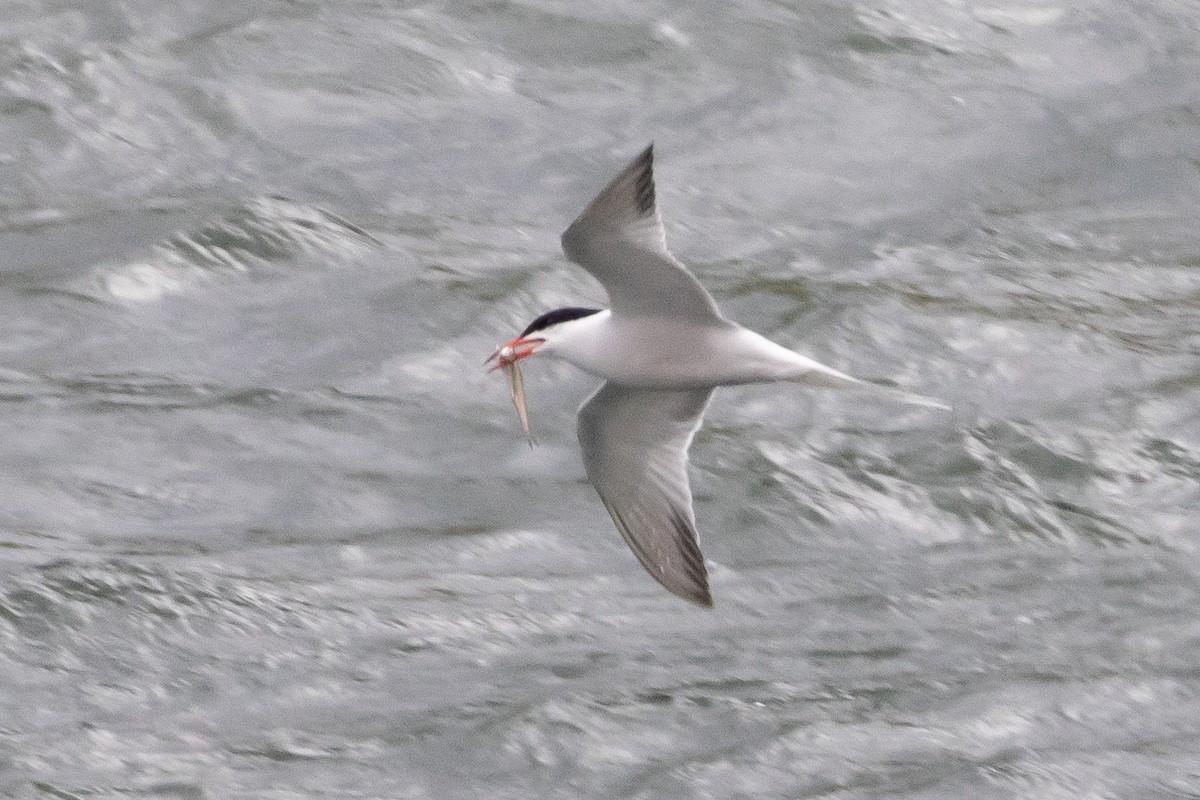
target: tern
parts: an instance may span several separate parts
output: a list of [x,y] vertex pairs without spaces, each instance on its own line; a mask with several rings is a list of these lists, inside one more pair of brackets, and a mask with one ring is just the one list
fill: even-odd
[[937,402],[872,385],[794,352],[724,317],[712,296],[667,248],[662,220],[656,202],[652,143],[603,189],[561,236],[565,255],[596,278],[608,294],[610,308],[565,307],[540,314],[516,337],[486,360],[509,372],[514,399],[528,435],[519,362],[535,355],[560,359],[605,380],[578,411],[578,436],[586,473],[622,536],[647,572],[673,594],[705,607],[713,606],[707,571],[699,546],[688,473],[688,450],[716,387],[784,381],[828,388],[872,388],[935,406]]

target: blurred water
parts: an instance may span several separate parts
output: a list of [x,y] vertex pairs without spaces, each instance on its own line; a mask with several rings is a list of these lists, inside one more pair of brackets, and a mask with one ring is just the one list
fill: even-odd
[[[871,2],[618,3],[593,8],[551,3],[10,0],[0,5],[0,787],[3,797],[1200,798],[1200,360],[1200,47],[1196,3]],[[670,597],[640,571],[582,476],[572,415],[593,381],[549,364],[526,370],[538,449],[525,448],[502,381],[478,366],[489,350],[547,307],[604,300],[597,286],[559,254],[558,233],[611,174],[651,139],[658,143],[658,190],[671,245],[737,320],[840,369],[953,402],[953,414],[789,387],[722,390],[692,451],[698,513],[718,607],[707,613]]]

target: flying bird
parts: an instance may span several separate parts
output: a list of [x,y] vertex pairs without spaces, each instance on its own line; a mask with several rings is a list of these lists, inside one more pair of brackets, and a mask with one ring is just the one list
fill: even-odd
[[[514,399],[528,435],[519,362],[533,356],[558,358],[605,380],[578,411],[578,436],[586,473],[622,536],[645,569],[670,592],[702,606],[712,606],[707,570],[699,547],[688,474],[688,451],[715,387],[783,381],[832,388],[878,388],[790,350],[726,318],[704,286],[669,252],[655,196],[652,143],[603,189],[561,236],[565,255],[599,281],[609,297],[609,309],[566,307],[540,314],[516,337],[486,360],[509,372]],[[892,390],[882,390],[903,399],[938,406],[934,401]]]

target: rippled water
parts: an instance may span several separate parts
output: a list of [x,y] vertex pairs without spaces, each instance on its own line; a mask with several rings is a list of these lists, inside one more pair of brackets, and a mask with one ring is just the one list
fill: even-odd
[[[873,2],[564,5],[549,3],[9,0],[0,20],[0,792],[9,797],[1200,798],[1200,149],[1200,9],[1193,3]],[[482,373],[482,358],[542,309],[603,299],[598,287],[559,254],[558,233],[606,179],[649,140],[657,141],[659,194],[671,245],[735,319],[842,370],[952,402],[948,413],[787,386],[719,391],[692,453],[697,506],[717,607],[708,613],[668,596],[637,567],[582,475],[572,415],[593,381],[564,367],[531,365],[526,374],[538,449],[525,447],[501,377]]]

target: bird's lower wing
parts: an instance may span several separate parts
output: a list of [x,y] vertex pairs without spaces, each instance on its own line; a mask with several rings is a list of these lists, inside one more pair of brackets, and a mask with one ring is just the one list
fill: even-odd
[[698,545],[687,466],[687,451],[713,390],[648,390],[622,386],[606,382],[579,411],[578,432],[586,472],[623,537],[647,571],[672,593],[703,606],[712,606],[704,560]]

